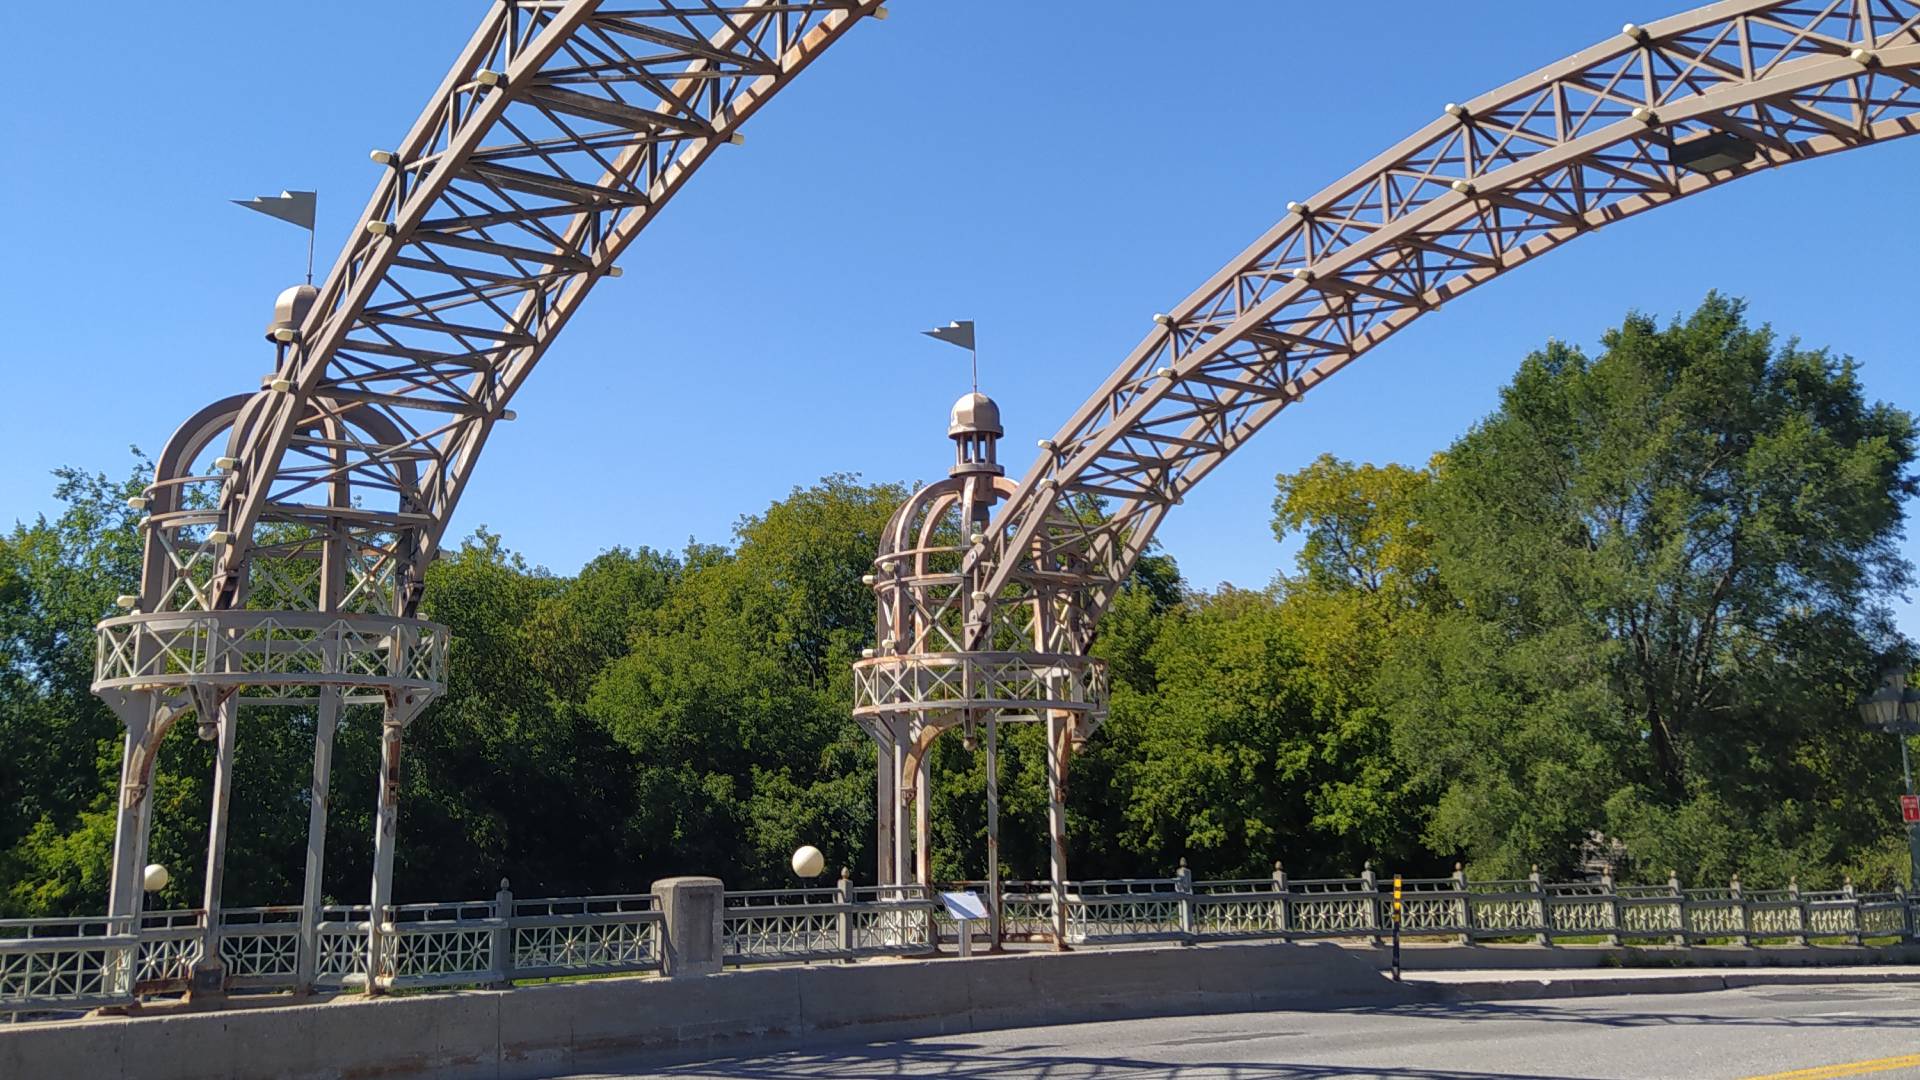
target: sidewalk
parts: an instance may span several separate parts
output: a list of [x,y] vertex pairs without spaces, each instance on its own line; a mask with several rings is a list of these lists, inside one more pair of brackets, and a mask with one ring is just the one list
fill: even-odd
[[1482,1001],[1640,994],[1692,993],[1760,986],[1797,986],[1860,983],[1910,983],[1920,987],[1920,966],[1879,966],[1694,968],[1544,970],[1432,970],[1403,972],[1407,984],[1432,988],[1449,999]]

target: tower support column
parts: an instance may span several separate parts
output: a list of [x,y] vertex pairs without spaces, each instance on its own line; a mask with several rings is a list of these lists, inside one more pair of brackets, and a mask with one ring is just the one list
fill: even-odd
[[144,872],[147,863],[153,802],[152,779],[159,746],[170,727],[175,714],[173,706],[159,703],[151,692],[140,691],[110,700],[125,726],[120,783],[116,801],[116,826],[108,908],[110,919],[133,921],[128,930],[137,930],[137,922],[143,908]]
[[1048,816],[1050,843],[1050,877],[1054,947],[1058,951],[1067,951],[1067,821],[1066,817],[1067,775],[1071,749],[1072,717],[1065,713],[1050,710],[1046,722],[1049,799]]
[[990,949],[999,952],[1003,945],[1002,885],[1000,867],[999,812],[999,768],[996,712],[988,712],[985,721],[986,823],[986,883]]
[[915,817],[914,821],[916,882],[927,895],[931,895],[932,877],[931,850],[930,769],[930,747],[921,752],[917,761],[913,782],[915,802]]
[[216,754],[209,825],[208,850],[203,897],[204,920],[201,955],[191,970],[189,996],[195,998],[224,996],[225,989],[225,967],[221,952],[221,939],[224,875],[231,816],[231,791],[240,700],[230,692],[224,694],[211,687],[195,687],[194,694],[200,722],[215,726]]
[[[904,731],[897,725],[892,746],[890,769],[897,788],[888,809],[892,822],[894,885],[903,886],[909,883],[911,829],[908,824],[906,813],[912,790],[905,776],[905,758]],[[906,894],[904,890],[896,893],[895,898],[903,898]]]
[[[898,798],[891,739],[876,737],[876,885],[883,886],[897,884],[894,844],[894,824],[897,813]],[[876,725],[876,733],[881,729]]]
[[388,974],[387,941],[388,909],[392,902],[392,880],[396,845],[402,745],[404,725],[397,717],[393,704],[389,702],[382,719],[381,746],[381,769],[375,820],[373,873],[370,891],[367,975],[368,994],[382,993],[381,979]]
[[333,745],[341,703],[341,691],[336,687],[323,687],[320,693],[315,730],[307,846],[298,949],[296,959],[295,994],[311,992],[317,966],[319,945],[318,928],[322,913],[323,896],[322,892]]

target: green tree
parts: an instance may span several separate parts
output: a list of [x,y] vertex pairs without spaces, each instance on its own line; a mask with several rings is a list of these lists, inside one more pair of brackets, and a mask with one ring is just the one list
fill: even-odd
[[1913,493],[1914,422],[1904,411],[1864,400],[1853,361],[1802,347],[1748,323],[1743,303],[1712,295],[1689,317],[1664,326],[1637,314],[1606,336],[1597,359],[1558,343],[1526,358],[1495,413],[1452,446],[1418,517],[1433,534],[1438,578],[1458,601],[1429,632],[1409,637],[1385,675],[1401,757],[1441,791],[1428,841],[1508,873],[1533,860],[1563,868],[1586,830],[1600,828],[1625,839],[1644,871],[1681,868],[1715,879],[1743,866],[1768,876],[1817,875],[1885,842],[1884,781],[1861,783],[1875,754],[1850,705],[1883,654],[1900,650],[1881,599],[1906,584],[1911,570],[1896,551],[1902,499]]
[[734,551],[690,548],[682,581],[667,601],[636,624],[626,653],[605,668],[588,696],[587,713],[633,755],[635,801],[630,831],[644,838],[649,864],[673,871],[715,873],[732,882],[782,882],[786,859],[800,842],[812,842],[852,866],[868,859],[873,812],[871,744],[851,720],[849,667],[872,632],[872,594],[859,580],[869,570],[885,523],[907,492],[897,485],[864,485],[837,475],[739,521]]
[[1311,830],[1347,870],[1369,856],[1412,868],[1422,853],[1414,840],[1428,818],[1432,791],[1394,755],[1390,724],[1374,686],[1395,640],[1422,632],[1433,612],[1449,602],[1434,565],[1433,540],[1417,509],[1434,481],[1439,458],[1424,469],[1349,463],[1327,455],[1295,473],[1278,476],[1272,517],[1276,540],[1301,535],[1295,574],[1278,582],[1281,621],[1295,646],[1301,693],[1310,714],[1301,727],[1311,738],[1312,769],[1306,780]]

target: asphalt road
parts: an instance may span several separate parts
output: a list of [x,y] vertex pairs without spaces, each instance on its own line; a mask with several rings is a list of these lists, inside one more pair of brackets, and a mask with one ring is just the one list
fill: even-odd
[[1269,1012],[1045,1027],[836,1047],[593,1076],[788,1080],[798,1078],[950,1077],[971,1080],[1323,1080],[1368,1077],[1462,1080],[1466,1078],[1638,1078],[1822,1080],[1839,1077],[1920,1078],[1920,985],[1762,987],[1706,993],[1388,1007],[1324,1012]]

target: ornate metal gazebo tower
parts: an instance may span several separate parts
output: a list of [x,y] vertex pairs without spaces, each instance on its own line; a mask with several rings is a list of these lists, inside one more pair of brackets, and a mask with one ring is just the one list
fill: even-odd
[[[401,741],[405,728],[444,688],[446,628],[414,617],[422,584],[414,550],[418,469],[401,462],[385,477],[339,466],[355,449],[397,437],[377,413],[353,401],[322,399],[291,440],[314,473],[315,501],[300,507],[278,507],[266,515],[242,573],[218,573],[216,554],[231,538],[219,529],[219,495],[234,473],[241,434],[259,411],[259,395],[236,395],[203,408],[174,434],[157,462],[154,482],[131,502],[148,513],[141,523],[145,549],[141,593],[121,599],[129,612],[100,623],[94,688],[127,727],[108,914],[117,920],[138,921],[152,810],[152,773],[161,741],[178,718],[193,712],[202,738],[217,743],[203,906],[207,920],[189,985],[197,993],[219,993],[225,985],[220,912],[239,719],[243,707],[312,709],[315,738],[305,885],[297,947],[297,985],[305,990],[315,979],[334,732],[344,707],[372,706],[380,711],[382,758],[371,905],[376,913],[389,902],[395,846]],[[282,292],[266,334],[285,359],[288,334],[308,311],[316,290],[303,284]],[[382,919],[369,918],[368,969],[379,972]],[[270,376],[262,392],[283,391]]]
[[1008,590],[1005,604],[984,586],[991,565],[981,559],[995,506],[1016,491],[996,457],[1003,430],[997,403],[975,390],[955,402],[948,430],[956,455],[948,477],[919,490],[892,516],[868,582],[877,593],[876,644],[855,665],[855,716],[877,742],[878,878],[881,885],[927,887],[932,884],[929,752],[941,733],[959,727],[970,747],[983,736],[986,758],[988,907],[992,940],[997,947],[1002,935],[999,859],[998,725],[1004,722],[1044,723],[1046,727],[1053,931],[1057,948],[1065,943],[1066,818],[1067,775],[1071,754],[1105,718],[1105,665],[1084,655],[1092,624],[1078,606],[1089,582],[1070,561],[1033,559]]
[[[395,937],[383,934],[391,898],[403,732],[444,684],[446,631],[417,617],[425,576],[494,428],[515,418],[509,403],[593,288],[620,273],[616,261],[710,158],[743,140],[742,125],[863,19],[885,16],[880,0],[775,0],[724,7],[695,0],[662,0],[639,7],[600,0],[494,1],[405,137],[369,154],[378,171],[373,193],[326,278],[282,293],[267,334],[275,349],[273,368],[250,392],[216,402],[179,429],[144,494],[146,557],[139,594],[123,598],[129,612],[100,624],[95,688],[127,726],[109,910],[117,925],[137,927],[152,808],[151,771],[167,730],[190,711],[218,749],[204,905],[208,913],[193,985],[215,993],[225,984],[218,911],[240,706],[308,708],[315,718],[314,781],[296,986],[357,972],[376,991],[390,974]],[[377,708],[383,739],[373,878],[360,945],[320,928],[319,885],[333,729],[344,707]]]

